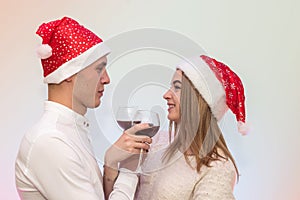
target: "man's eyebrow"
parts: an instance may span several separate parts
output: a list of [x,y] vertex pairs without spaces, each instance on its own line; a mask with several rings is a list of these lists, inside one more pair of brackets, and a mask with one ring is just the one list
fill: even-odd
[[183,83],[179,80],[175,80],[174,79],[173,84],[179,83],[181,84]]

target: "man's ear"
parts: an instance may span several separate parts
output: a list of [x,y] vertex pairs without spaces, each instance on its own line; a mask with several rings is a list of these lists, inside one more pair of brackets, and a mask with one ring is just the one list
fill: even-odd
[[70,77],[66,79],[64,80],[69,83],[75,81],[76,77],[77,74],[75,74]]

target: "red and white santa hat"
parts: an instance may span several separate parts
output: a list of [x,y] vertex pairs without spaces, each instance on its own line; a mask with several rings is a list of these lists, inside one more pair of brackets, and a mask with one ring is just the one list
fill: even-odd
[[44,23],[39,27],[36,33],[42,38],[42,44],[37,49],[37,53],[42,63],[44,74],[44,83],[59,83],[80,71],[94,62],[98,59],[110,53],[110,50],[97,35],[83,26],[73,19],[64,16],[62,19]]
[[244,90],[243,85],[240,79],[229,67],[222,63],[216,60],[205,55],[201,55],[190,59],[178,65],[177,68],[183,71],[193,84],[208,104],[213,114],[219,122],[229,108],[235,115],[238,122],[238,131],[243,135],[247,134],[249,129],[245,122],[245,101]]

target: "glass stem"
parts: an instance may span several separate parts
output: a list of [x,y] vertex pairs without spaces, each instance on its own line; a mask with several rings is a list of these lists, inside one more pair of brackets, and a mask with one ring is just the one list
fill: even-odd
[[140,166],[142,161],[143,153],[143,149],[141,148],[140,150],[139,159],[137,167],[137,171],[139,172],[140,170]]

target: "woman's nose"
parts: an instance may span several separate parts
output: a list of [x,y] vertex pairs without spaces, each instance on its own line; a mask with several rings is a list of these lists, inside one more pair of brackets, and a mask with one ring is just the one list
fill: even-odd
[[171,90],[170,89],[168,90],[167,91],[163,96],[164,100],[165,98],[166,100],[171,98]]

